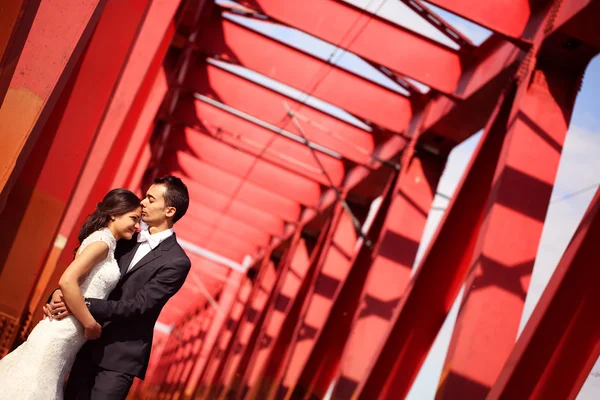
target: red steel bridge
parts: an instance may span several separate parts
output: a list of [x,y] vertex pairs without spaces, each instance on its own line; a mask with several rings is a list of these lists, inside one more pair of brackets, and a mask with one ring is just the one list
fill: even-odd
[[[119,186],[142,192],[155,176],[170,173],[184,177],[193,199],[187,216],[175,226],[178,236],[193,262],[189,280],[160,316],[148,377],[135,385],[130,397],[148,399],[321,399],[402,399],[408,392],[462,286],[465,291],[439,383],[436,399],[571,399],[576,396],[600,353],[599,290],[600,197],[597,193],[519,340],[517,331],[572,110],[588,62],[600,51],[600,1],[586,0],[394,0],[442,41],[380,16],[350,2],[331,0],[2,0],[0,9],[0,353],[4,354],[25,338],[40,315],[41,304],[70,260],[77,227],[109,188]],[[435,234],[417,264],[415,258],[440,177],[452,148],[482,129],[482,137]],[[491,31],[485,42],[476,45],[440,15],[439,9]],[[267,33],[271,30],[290,32],[338,50],[322,56]],[[394,85],[388,85],[336,62],[337,52],[353,57]]]

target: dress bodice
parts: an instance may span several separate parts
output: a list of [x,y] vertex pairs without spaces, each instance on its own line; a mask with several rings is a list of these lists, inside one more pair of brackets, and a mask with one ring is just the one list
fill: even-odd
[[100,241],[106,243],[109,248],[108,254],[106,258],[95,266],[94,266],[80,285],[83,297],[93,298],[106,299],[110,293],[116,286],[121,277],[120,270],[114,255],[116,247],[116,241],[108,227],[94,232],[83,241],[78,251],[79,255],[89,244]]

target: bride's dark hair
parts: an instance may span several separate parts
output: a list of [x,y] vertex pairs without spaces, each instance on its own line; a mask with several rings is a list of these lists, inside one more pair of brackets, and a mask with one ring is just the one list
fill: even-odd
[[111,216],[119,216],[134,210],[140,206],[141,200],[132,192],[126,189],[120,188],[109,191],[101,202],[97,204],[96,210],[88,216],[79,233],[78,238],[80,243],[92,233],[108,226]]

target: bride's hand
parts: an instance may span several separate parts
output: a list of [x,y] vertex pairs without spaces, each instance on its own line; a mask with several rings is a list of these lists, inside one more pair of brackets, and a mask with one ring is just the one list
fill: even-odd
[[102,328],[101,325],[94,321],[94,323],[89,326],[85,326],[84,334],[87,339],[89,340],[93,340],[98,339],[101,335]]

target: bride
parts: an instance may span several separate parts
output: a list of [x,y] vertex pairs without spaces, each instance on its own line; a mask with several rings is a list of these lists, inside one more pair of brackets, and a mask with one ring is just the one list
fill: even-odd
[[84,297],[106,299],[121,278],[120,270],[114,256],[117,241],[121,239],[130,240],[138,228],[141,217],[140,199],[133,193],[125,189],[115,189],[110,191],[98,205],[96,211],[87,218],[79,233],[80,246],[76,251],[76,256],[60,278],[59,285],[67,305],[72,314],[61,320],[44,319],[37,324],[26,341],[0,361],[0,399],[21,400],[63,399],[63,385],[78,352],[86,340],[93,340],[100,337],[102,328],[89,312],[84,301]]

